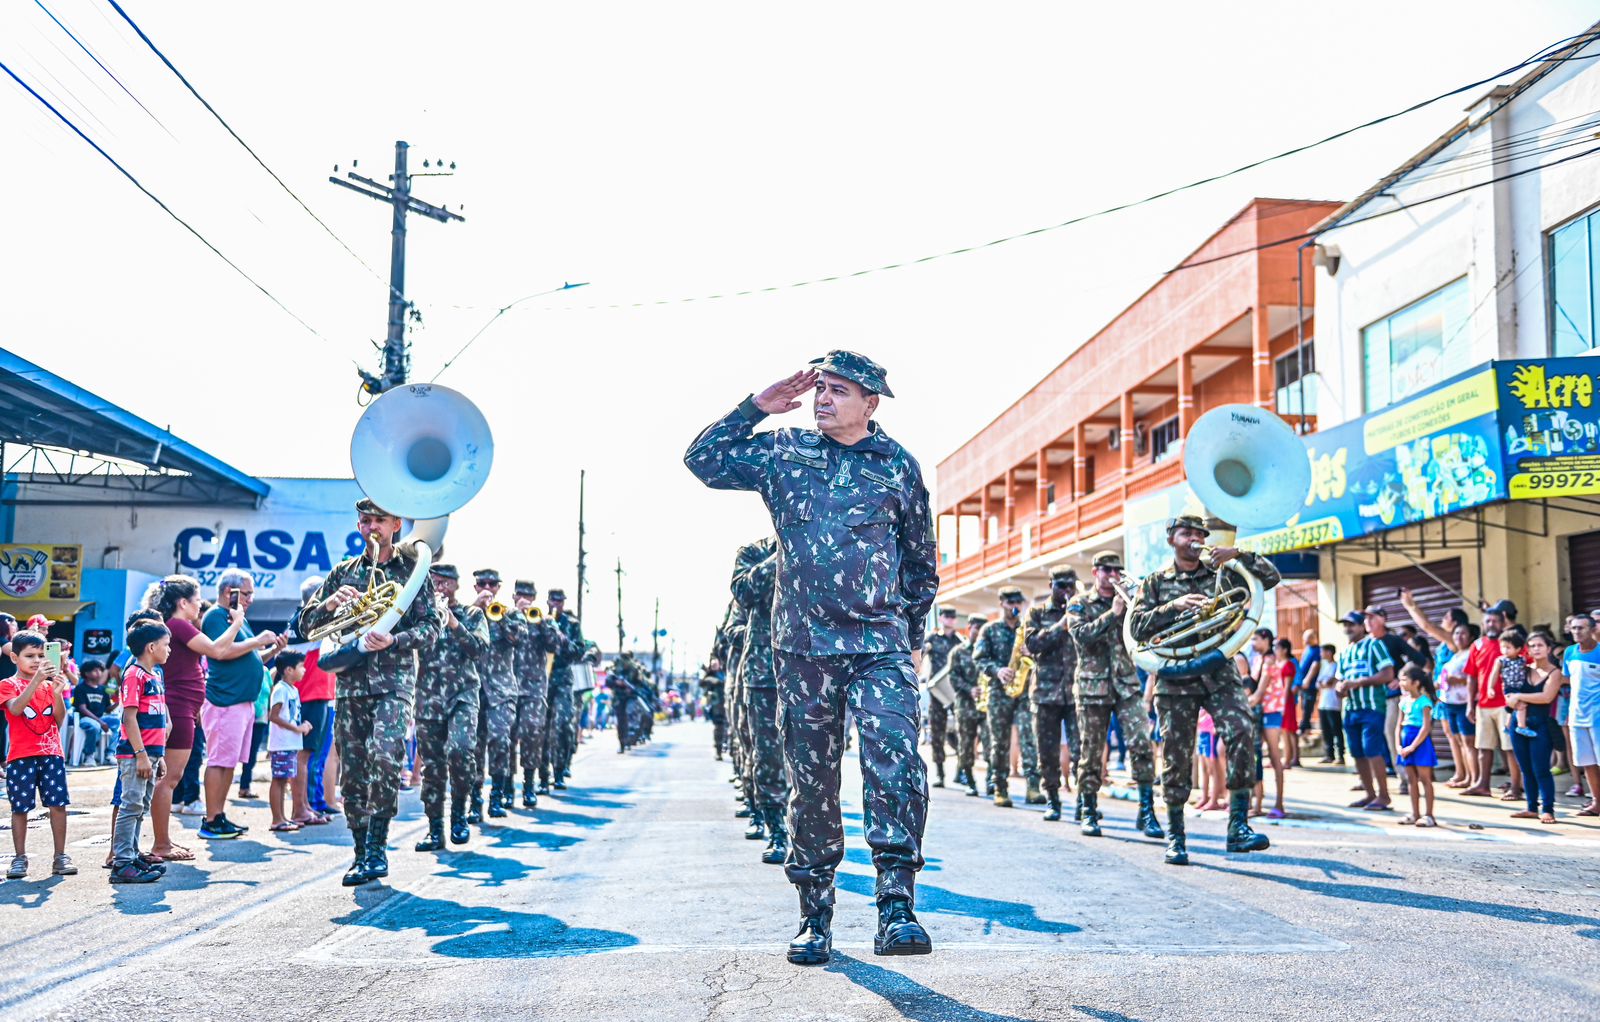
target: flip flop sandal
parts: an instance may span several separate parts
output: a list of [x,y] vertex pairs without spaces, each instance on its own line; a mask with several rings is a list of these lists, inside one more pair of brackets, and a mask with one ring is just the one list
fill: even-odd
[[1577,811],[1576,816],[1593,817],[1600,817],[1600,809],[1596,809],[1592,807],[1586,807]]
[[1430,828],[1438,826],[1434,817],[1430,815],[1431,816],[1425,816],[1415,825],[1419,827]]
[[290,821],[300,827],[330,824],[329,818],[318,816],[312,816],[305,818],[296,818]]
[[292,822],[286,821],[274,824],[269,827],[270,832],[292,832],[301,829],[299,825]]
[[1395,822],[1399,825],[1412,826],[1419,825],[1418,817],[1408,815]]
[[1510,818],[1517,819],[1534,819],[1538,818],[1538,814],[1532,811],[1526,810],[1510,813]]
[[1539,817],[1541,824],[1556,824],[1557,820],[1552,814],[1544,814]]
[[193,861],[195,857],[193,851],[175,844],[170,852],[164,853],[152,853],[152,857],[158,858],[164,861],[173,862]]

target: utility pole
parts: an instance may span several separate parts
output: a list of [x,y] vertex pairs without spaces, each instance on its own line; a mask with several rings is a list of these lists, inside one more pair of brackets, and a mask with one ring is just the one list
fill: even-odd
[[655,675],[660,673],[661,663],[659,644],[660,628],[659,624],[660,616],[660,601],[658,596],[654,604],[654,625],[652,633],[652,671]]
[[615,572],[616,576],[617,608],[617,614],[618,656],[621,656],[625,648],[623,614],[622,582],[623,570],[619,556]]
[[584,492],[586,471],[581,469],[580,474],[579,512],[578,519],[578,544],[576,606],[578,619],[583,621],[583,597],[586,586],[585,549]]
[[416,199],[411,193],[411,178],[421,176],[450,176],[456,167],[453,161],[446,170],[443,161],[424,160],[425,173],[411,174],[408,170],[408,143],[399,140],[395,144],[395,167],[388,186],[358,174],[353,169],[346,174],[347,180],[330,175],[330,182],[392,206],[391,258],[386,342],[383,347],[383,372],[380,377],[359,369],[365,391],[375,396],[407,382],[410,367],[409,348],[405,338],[406,319],[412,305],[405,297],[406,215],[411,212],[426,216],[441,222],[464,221],[464,217],[445,208]]

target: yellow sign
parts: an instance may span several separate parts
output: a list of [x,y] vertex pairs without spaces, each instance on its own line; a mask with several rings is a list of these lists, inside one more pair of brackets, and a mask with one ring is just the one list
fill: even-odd
[[1521,499],[1592,495],[1600,491],[1600,456],[1558,457],[1547,461],[1528,459],[1520,461],[1521,469],[1508,478],[1509,495],[1513,499]]
[[1364,451],[1368,456],[1390,450],[1402,444],[1445,431],[1465,421],[1496,412],[1499,406],[1495,370],[1490,366],[1482,372],[1430,394],[1424,399],[1404,404],[1390,411],[1372,415],[1363,425]]
[[1284,553],[1343,541],[1345,537],[1343,526],[1337,515],[1304,522],[1239,539],[1238,547],[1265,555]]
[[0,545],[0,604],[7,600],[59,599],[76,600],[80,595],[82,547],[77,545],[31,544]]

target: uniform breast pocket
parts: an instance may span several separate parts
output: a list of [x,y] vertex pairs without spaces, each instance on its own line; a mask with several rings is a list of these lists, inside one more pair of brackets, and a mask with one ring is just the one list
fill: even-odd
[[885,529],[897,521],[899,508],[897,495],[886,487],[873,484],[859,491],[843,502],[843,521],[850,528],[870,528]]

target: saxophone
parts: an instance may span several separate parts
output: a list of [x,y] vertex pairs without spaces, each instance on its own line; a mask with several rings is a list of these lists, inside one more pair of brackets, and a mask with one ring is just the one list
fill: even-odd
[[1011,699],[1019,698],[1026,692],[1036,665],[1034,659],[1026,654],[1025,638],[1026,632],[1026,621],[1019,621],[1009,665],[1015,673],[1012,681],[1004,686],[1004,693]]

